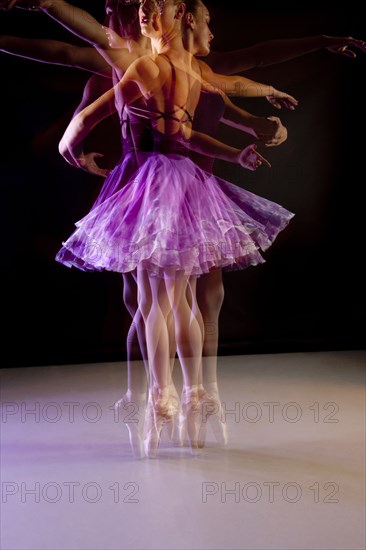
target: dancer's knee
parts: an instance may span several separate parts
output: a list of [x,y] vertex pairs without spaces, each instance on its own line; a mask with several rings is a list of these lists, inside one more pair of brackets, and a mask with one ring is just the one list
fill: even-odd
[[217,281],[215,285],[208,284],[201,288],[198,297],[198,301],[203,317],[210,317],[218,315],[223,303],[224,297],[224,287],[221,281]]
[[131,316],[134,317],[138,308],[137,295],[137,288],[136,283],[131,274],[124,274],[123,279],[123,300],[126,308]]

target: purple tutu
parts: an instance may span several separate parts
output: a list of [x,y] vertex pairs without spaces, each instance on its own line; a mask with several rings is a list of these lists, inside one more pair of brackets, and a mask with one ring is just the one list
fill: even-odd
[[162,277],[199,276],[215,268],[242,269],[265,262],[259,250],[265,251],[273,242],[278,234],[288,223],[294,214],[277,204],[203,171],[188,158],[177,154],[139,153],[140,168],[133,167],[133,159],[128,157],[114,169],[105,182],[100,195],[90,212],[76,224],[76,229],[57,254],[56,260],[68,266],[74,266],[83,270],[107,270],[124,273],[132,271],[139,267],[145,269],[149,274]]

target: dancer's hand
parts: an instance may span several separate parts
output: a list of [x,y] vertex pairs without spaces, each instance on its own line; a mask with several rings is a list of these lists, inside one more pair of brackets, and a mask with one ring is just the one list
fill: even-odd
[[260,139],[266,147],[272,147],[277,146],[287,140],[288,135],[287,128],[283,126],[281,120],[277,117],[271,116],[266,118],[274,123],[275,130],[273,135],[269,137],[270,136],[260,136]]
[[325,40],[327,45],[325,46],[327,50],[331,51],[331,52],[344,55],[348,57],[355,58],[357,54],[350,48],[359,49],[362,53],[366,53],[366,42],[349,37],[335,37],[324,35],[323,37]]
[[27,10],[36,11],[40,11],[43,4],[44,4],[45,0],[0,0],[0,9],[4,10],[9,11],[14,7]]
[[240,152],[238,161],[241,166],[248,169],[248,170],[255,171],[259,166],[264,165],[270,168],[272,166],[267,159],[266,159],[256,150],[257,146],[253,144],[247,147]]
[[295,109],[299,102],[292,96],[286,93],[273,88],[273,93],[265,98],[276,108],[281,110],[282,106],[281,103],[287,108],[291,110]]
[[93,175],[107,177],[111,171],[110,169],[105,169],[98,166],[95,159],[104,157],[104,155],[100,153],[94,152],[89,152],[81,155],[76,159],[78,167],[88,172]]
[[84,153],[80,146],[75,147],[75,150],[72,151],[68,142],[64,136],[59,144],[59,152],[68,163],[73,166],[77,168],[82,169],[94,175],[105,177],[109,174],[111,170],[107,169],[100,168],[96,163],[95,159],[103,157],[104,155],[96,152]]
[[112,29],[108,27],[104,26],[102,26],[103,29],[106,34],[108,41],[109,47],[118,49],[119,48],[126,48],[126,40],[124,39],[117,33]]

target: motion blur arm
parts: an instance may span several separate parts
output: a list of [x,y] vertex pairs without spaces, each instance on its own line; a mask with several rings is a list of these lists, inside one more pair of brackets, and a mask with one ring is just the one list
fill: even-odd
[[291,60],[316,51],[324,49],[354,58],[356,54],[352,49],[359,49],[361,52],[366,53],[366,43],[351,37],[337,37],[322,35],[313,36],[294,39],[281,39],[265,41],[249,47],[232,51],[222,52],[212,51],[205,59],[206,63],[216,72],[227,75],[239,73],[258,67],[265,67]]
[[43,39],[30,39],[4,35],[0,37],[0,51],[20,57],[49,64],[73,67],[106,76],[110,74],[111,70],[109,65],[93,47],[81,47],[60,41]]
[[[109,38],[107,33],[105,27],[86,11],[61,0],[10,0],[6,5],[6,9],[10,10],[13,6],[34,11],[42,11],[78,37],[86,41],[95,48],[108,64],[121,69],[123,73],[128,67],[131,61],[127,47],[127,43],[121,39],[120,48],[114,48],[109,45]],[[4,4],[4,0],[0,0],[0,6]]]

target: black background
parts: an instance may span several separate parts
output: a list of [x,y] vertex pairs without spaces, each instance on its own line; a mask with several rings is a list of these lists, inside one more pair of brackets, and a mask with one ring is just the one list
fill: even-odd
[[[267,262],[263,265],[224,275],[226,295],[220,322],[220,354],[359,349],[364,346],[365,309],[363,260],[365,207],[364,198],[364,81],[366,54],[361,53],[353,60],[324,50],[278,65],[249,71],[246,76],[271,84],[294,95],[301,102],[295,113],[282,109],[280,115],[289,132],[288,140],[281,147],[264,151],[272,164],[272,170],[262,168],[254,174],[224,162],[216,162],[216,173],[235,183],[281,204],[297,215],[265,255]],[[73,231],[74,223],[87,212],[98,192],[102,181],[68,165],[58,153],[57,145],[78,102],[89,73],[74,69],[37,63],[0,53],[1,73],[0,95],[2,138],[0,169],[2,204],[1,250],[3,345],[4,367],[125,359],[125,342],[130,319],[123,304],[121,275],[113,273],[86,273],[60,265],[53,259],[63,241]],[[293,38],[318,34],[347,35],[365,39],[361,13],[353,8],[348,10],[309,4],[290,8],[263,3],[225,10],[219,2],[211,4],[214,50],[229,50],[276,38]],[[51,38],[84,44],[44,14],[15,9],[11,13],[0,12],[0,33],[39,38]],[[118,158],[118,123],[113,119],[99,129],[104,136],[106,163]],[[279,114],[266,100],[234,100],[252,112],[264,115]],[[221,137],[230,144],[243,145],[248,141],[238,132],[222,128]],[[74,3],[90,11],[103,21],[103,2],[79,2]]]

